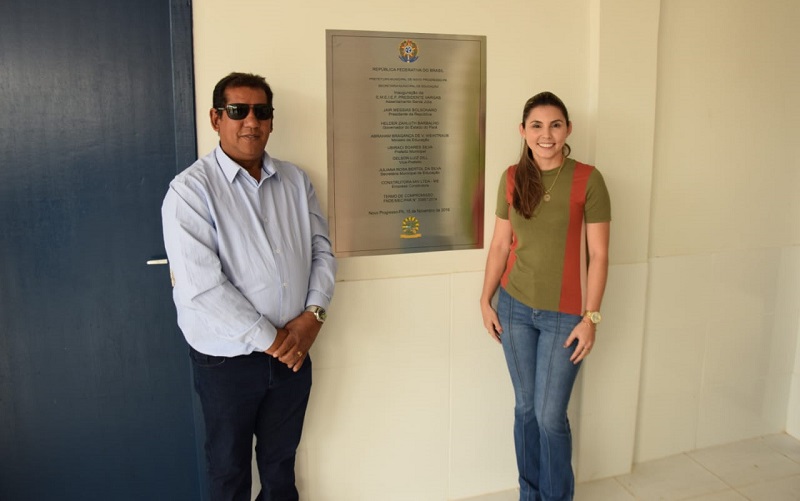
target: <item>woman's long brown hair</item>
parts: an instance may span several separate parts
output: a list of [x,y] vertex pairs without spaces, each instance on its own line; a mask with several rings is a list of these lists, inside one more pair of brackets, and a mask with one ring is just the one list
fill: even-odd
[[[532,152],[524,140],[521,156],[516,169],[514,184],[514,190],[512,202],[514,209],[527,219],[530,219],[544,196],[544,188],[541,171],[534,159]],[[526,128],[526,121],[528,116],[533,109],[540,106],[553,106],[559,108],[562,112],[567,124],[570,124],[568,111],[561,99],[551,92],[542,92],[528,99],[524,107],[522,118],[522,126]],[[564,157],[568,156],[571,150],[569,145],[565,143],[563,153]]]

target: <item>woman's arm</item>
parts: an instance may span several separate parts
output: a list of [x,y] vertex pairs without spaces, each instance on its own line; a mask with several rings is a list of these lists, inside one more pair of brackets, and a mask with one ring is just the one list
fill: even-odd
[[[586,230],[589,259],[587,278],[587,288],[586,311],[599,311],[601,304],[607,280],[608,268],[608,250],[610,230],[610,222],[587,224]],[[583,360],[590,352],[595,342],[596,325],[584,318],[573,330],[564,346],[568,347],[577,339],[577,344],[570,360],[576,364]]]
[[588,254],[589,261],[588,266],[586,311],[600,311],[603,296],[606,284],[608,271],[608,252],[610,229],[610,222],[594,223],[586,225]]
[[491,305],[491,301],[500,283],[501,278],[504,273],[512,242],[512,228],[509,220],[496,217],[494,231],[486,263],[484,280],[480,303],[484,326],[492,338],[499,342],[502,331],[496,312]]

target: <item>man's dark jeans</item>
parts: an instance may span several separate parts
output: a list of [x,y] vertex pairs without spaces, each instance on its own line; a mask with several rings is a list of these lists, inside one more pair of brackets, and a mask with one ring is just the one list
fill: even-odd
[[234,357],[208,356],[191,348],[190,353],[193,364],[194,384],[202,405],[206,430],[206,443],[205,447],[212,501],[251,501],[251,472],[253,436],[256,436],[256,456],[262,489],[257,501],[298,501],[294,471],[296,450],[299,443],[312,382],[311,358],[307,358],[299,372],[295,373],[281,362],[262,352]]

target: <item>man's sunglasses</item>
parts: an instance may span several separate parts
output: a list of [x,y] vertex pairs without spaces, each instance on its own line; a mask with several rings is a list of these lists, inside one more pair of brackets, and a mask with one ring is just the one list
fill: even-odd
[[274,108],[268,104],[254,104],[254,105],[239,103],[232,103],[234,104],[229,104],[222,108],[215,108],[220,113],[224,110],[229,118],[233,120],[244,120],[249,114],[250,108],[252,107],[255,117],[259,120],[268,120],[273,118],[273,114]]

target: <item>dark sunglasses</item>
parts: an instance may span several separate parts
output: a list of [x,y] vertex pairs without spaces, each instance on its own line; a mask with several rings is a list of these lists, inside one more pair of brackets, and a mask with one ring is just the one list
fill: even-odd
[[249,114],[250,108],[252,107],[255,117],[259,120],[268,120],[272,118],[274,109],[270,104],[256,104],[252,105],[240,103],[232,103],[234,104],[229,104],[222,108],[215,108],[220,113],[224,110],[229,118],[233,120],[244,120]]

